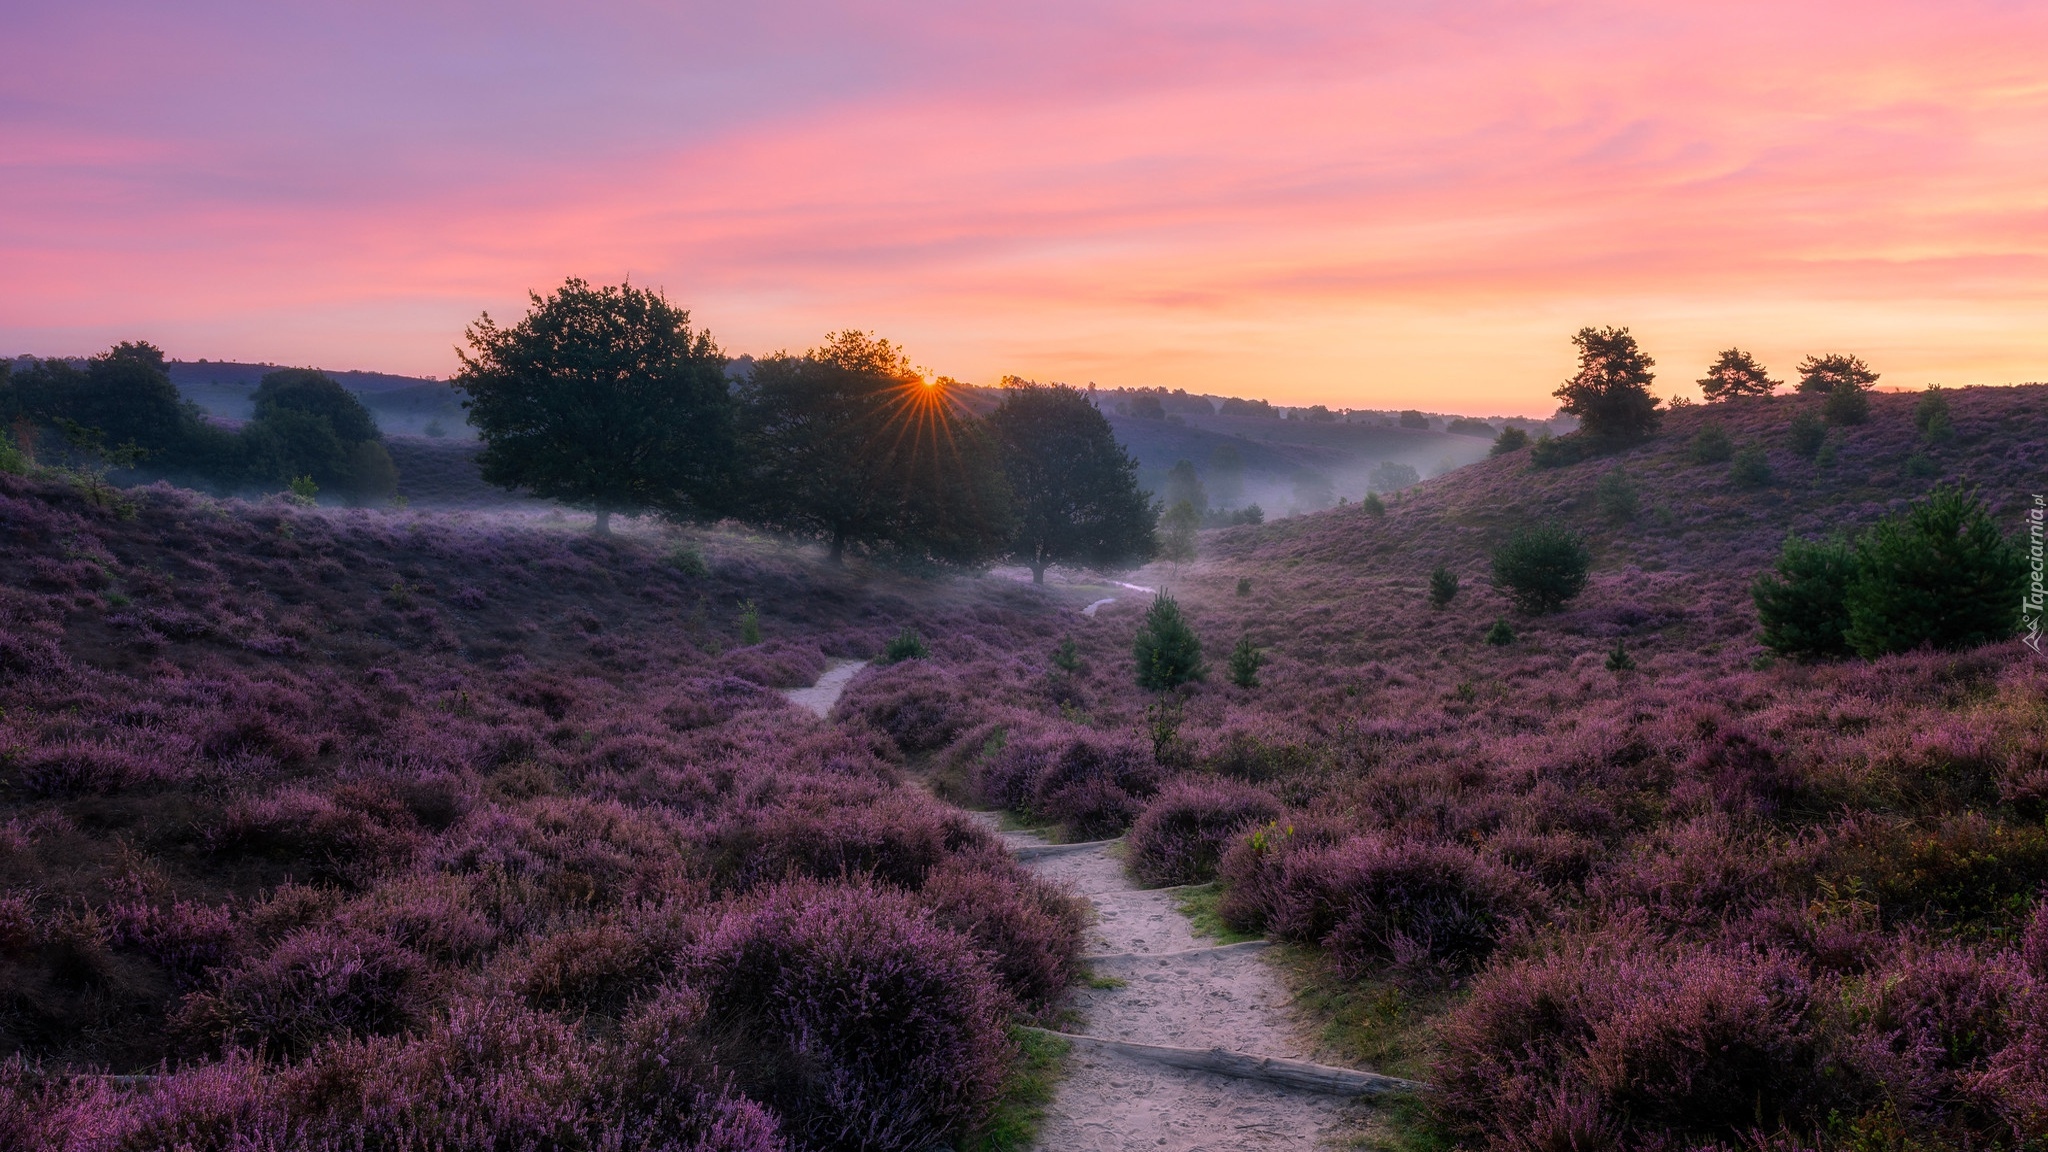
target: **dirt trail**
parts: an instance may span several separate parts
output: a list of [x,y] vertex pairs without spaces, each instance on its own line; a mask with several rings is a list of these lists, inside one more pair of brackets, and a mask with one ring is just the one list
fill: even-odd
[[[1122,987],[1079,989],[1075,998],[1086,1035],[1108,1039],[1301,1059],[1313,1058],[1313,1046],[1288,1013],[1288,994],[1256,944],[1217,948],[1195,937],[1176,905],[1178,890],[1137,890],[1107,846],[1026,858],[1026,866],[1092,901],[1099,918],[1086,945],[1095,975],[1123,981]],[[1185,1071],[1118,1055],[1075,1051],[1046,1120],[1039,1147],[1047,1152],[1188,1152],[1237,1149],[1307,1150],[1326,1147],[1356,1127],[1356,1108],[1337,1098],[1233,1078]],[[1045,845],[1040,838],[1015,832],[1002,834],[1014,849]]]
[[[1176,905],[1177,889],[1138,890],[1106,844],[1064,851],[1029,833],[999,832],[1032,870],[1090,901],[1097,916],[1084,948],[1098,982],[1121,981],[1120,986],[1077,989],[1074,1005],[1084,1020],[1080,1033],[1101,1039],[1299,1059],[1312,1059],[1313,1046],[1288,1011],[1288,995],[1256,944],[1215,947],[1196,937]],[[1038,1146],[1044,1152],[1221,1152],[1238,1148],[1292,1152],[1326,1148],[1358,1129],[1358,1107],[1340,1098],[1255,1081],[1179,1069],[1113,1052],[1083,1051],[1077,1045],[1044,1123]],[[824,717],[865,662],[840,661],[811,688],[784,690],[790,700]],[[995,829],[993,814],[971,814]]]

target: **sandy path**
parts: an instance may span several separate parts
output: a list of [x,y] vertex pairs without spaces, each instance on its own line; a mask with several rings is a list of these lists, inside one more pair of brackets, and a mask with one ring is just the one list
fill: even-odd
[[784,696],[793,703],[810,711],[821,718],[827,717],[849,682],[869,661],[842,659],[829,662],[826,670],[813,687],[781,690]]
[[[1195,936],[1175,905],[1175,890],[1138,890],[1106,847],[1028,860],[1025,866],[1091,900],[1099,917],[1087,944],[1096,976],[1124,980],[1123,987],[1077,990],[1076,1006],[1086,1021],[1078,1030],[1100,1038],[1308,1059],[1314,1048],[1287,1011],[1289,999],[1278,977],[1255,946],[1216,950]],[[1355,1110],[1340,1099],[1220,1076],[1192,1073],[1114,1055],[1076,1052],[1047,1116],[1039,1147],[1048,1152],[1188,1152],[1235,1149],[1309,1150],[1326,1147],[1355,1128]],[[1024,833],[1003,833],[1013,848],[1045,843]]]

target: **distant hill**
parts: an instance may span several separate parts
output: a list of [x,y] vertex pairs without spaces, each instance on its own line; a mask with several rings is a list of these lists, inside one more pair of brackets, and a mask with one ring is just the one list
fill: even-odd
[[[449,438],[468,438],[471,434],[465,420],[459,392],[449,382],[386,373],[322,369],[361,399],[386,433],[425,435],[434,424]],[[252,415],[252,397],[264,374],[277,369],[279,365],[213,361],[173,361],[167,365],[173,382],[186,398],[198,404],[208,415],[227,420],[246,420]]]

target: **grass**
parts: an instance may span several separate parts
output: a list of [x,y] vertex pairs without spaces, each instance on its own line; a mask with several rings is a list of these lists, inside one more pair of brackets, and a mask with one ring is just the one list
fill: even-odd
[[1347,1063],[1410,1079],[1426,1079],[1433,1063],[1435,1040],[1431,1021],[1449,1007],[1446,996],[1418,995],[1387,981],[1368,980],[1350,981],[1339,978],[1324,959],[1309,950],[1288,946],[1281,948],[1282,967],[1295,994],[1295,1002],[1310,1018],[1325,1021],[1318,1039]]
[[1034,1146],[1047,1107],[1064,1072],[1064,1063],[1070,1049],[1069,1042],[1033,1029],[1011,1028],[1011,1035],[1019,1054],[985,1127],[961,1143],[962,1152],[1021,1152]]
[[1218,912],[1222,891],[1221,884],[1213,883],[1188,888],[1176,899],[1176,909],[1189,918],[1192,931],[1199,938],[1212,939],[1223,945],[1261,939],[1256,935],[1237,932],[1228,926]]

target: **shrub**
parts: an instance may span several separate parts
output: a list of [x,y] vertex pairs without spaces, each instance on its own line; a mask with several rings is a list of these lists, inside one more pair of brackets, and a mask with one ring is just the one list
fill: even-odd
[[1915,452],[1907,458],[1902,470],[1907,476],[1916,479],[1929,479],[1940,474],[1940,465],[1931,457],[1921,452]]
[[1923,393],[1914,410],[1914,421],[1916,428],[1927,442],[1938,444],[1953,439],[1955,435],[1950,408],[1944,390],[1937,385],[1930,385]]
[[1530,447],[1530,464],[1533,469],[1545,469],[1565,467],[1597,454],[1598,445],[1587,437],[1577,434],[1554,438],[1546,434],[1538,437]]
[[1142,883],[1157,886],[1203,883],[1213,879],[1224,850],[1241,831],[1277,820],[1283,814],[1279,802],[1263,790],[1221,779],[1183,778],[1163,788],[1132,827],[1127,839],[1127,865]]
[[1737,454],[1730,470],[1731,480],[1739,486],[1753,488],[1768,485],[1773,476],[1766,452],[1760,445],[1750,445]]
[[1544,524],[1522,529],[1494,552],[1491,563],[1494,580],[1510,598],[1517,610],[1527,614],[1541,614],[1559,609],[1583,591],[1591,561],[1590,554],[1579,536],[1559,526]]
[[695,544],[688,541],[679,541],[671,547],[665,559],[668,565],[684,576],[696,579],[700,579],[709,575],[709,568],[700,550]]
[[1635,487],[1621,468],[1617,467],[1604,474],[1596,485],[1594,495],[1596,505],[1605,516],[1616,521],[1627,521],[1634,517],[1638,508],[1638,495]]
[[1248,636],[1242,638],[1231,652],[1228,663],[1228,674],[1231,682],[1241,688],[1249,689],[1259,687],[1258,673],[1266,660],[1264,652],[1252,643]]
[[1053,1009],[1077,974],[1077,960],[1088,921],[1086,903],[1067,895],[1048,882],[1008,865],[989,867],[957,857],[928,877],[917,898],[931,909],[936,923],[961,933],[981,949],[1003,986],[1028,1010],[1041,1015]]
[[1459,591],[1459,578],[1447,566],[1439,565],[1429,575],[1429,601],[1433,608],[1442,609],[1448,607]]
[[760,627],[759,609],[752,599],[743,602],[739,620],[741,640],[743,645],[756,645],[762,642],[762,633]]
[[1496,619],[1484,634],[1484,639],[1487,644],[1498,647],[1503,647],[1513,644],[1516,638],[1514,631],[1505,619]]
[[1207,673],[1202,661],[1199,640],[1185,620],[1177,603],[1169,594],[1162,592],[1155,599],[1137,633],[1134,646],[1138,686],[1152,690],[1164,690],[1203,679]]
[[1608,654],[1605,663],[1607,670],[1617,673],[1633,670],[1636,666],[1634,659],[1628,654],[1622,641],[1617,639],[1615,646]]
[[802,1147],[907,1151],[959,1140],[985,1115],[1001,1085],[1010,1051],[1002,1026],[1003,1000],[992,973],[964,937],[937,926],[903,894],[863,887],[796,881],[724,910],[686,958],[686,982],[706,1003],[705,1030],[721,1067],[729,1069],[745,1094],[770,1106]]
[[393,1035],[421,1023],[425,1007],[423,984],[428,967],[418,955],[382,937],[314,928],[290,935],[271,952],[218,973],[212,989],[189,997],[180,1012],[179,1029],[192,1037],[221,1045],[263,1047],[274,1054],[301,1058],[323,1042],[342,1036]]
[[1763,645],[1782,656],[1824,658],[1847,655],[1850,650],[1845,634],[1848,624],[1847,591],[1856,570],[1855,554],[1849,545],[1838,538],[1814,543],[1789,536],[1782,547],[1774,572],[1760,574],[1752,586],[1752,596],[1760,619]]
[[1859,425],[1868,421],[1870,410],[1870,402],[1866,392],[1857,388],[1845,388],[1828,393],[1822,407],[1823,416],[1828,423],[1838,425]]
[[1509,426],[1502,429],[1492,446],[1488,455],[1497,457],[1525,448],[1530,442],[1527,432],[1521,428]]
[[1361,506],[1368,515],[1377,518],[1384,517],[1386,510],[1384,502],[1376,492],[1368,492],[1361,502]]
[[1055,822],[1071,837],[1085,839],[1118,834],[1140,814],[1144,801],[1158,788],[1158,768],[1148,746],[1135,740],[1110,739],[1087,733],[1064,742],[1030,781],[1029,808],[1036,815]]
[[882,655],[881,664],[893,664],[912,659],[923,659],[929,657],[929,650],[914,628],[907,626],[888,642]]
[[1236,595],[1240,597],[1249,597],[1252,593],[1252,582],[1248,577],[1239,579],[1236,586]]
[[1826,436],[1826,428],[1822,421],[1809,411],[1800,411],[1789,423],[1786,436],[1788,446],[1794,454],[1804,459],[1813,459],[1820,450]]
[[849,705],[875,730],[889,737],[904,753],[915,754],[946,747],[972,722],[973,713],[957,682],[920,661],[893,666],[865,680],[857,693],[848,695]]
[[1849,646],[1866,658],[1930,645],[1951,651],[2006,639],[2016,631],[2029,568],[2020,551],[1998,529],[1979,497],[1958,487],[1944,486],[1902,512],[1877,524],[1858,541],[1855,571],[1844,597],[1849,621],[1843,635]]
[[1728,461],[1734,453],[1733,444],[1722,425],[1710,423],[1697,432],[1689,444],[1689,457],[1696,465]]

